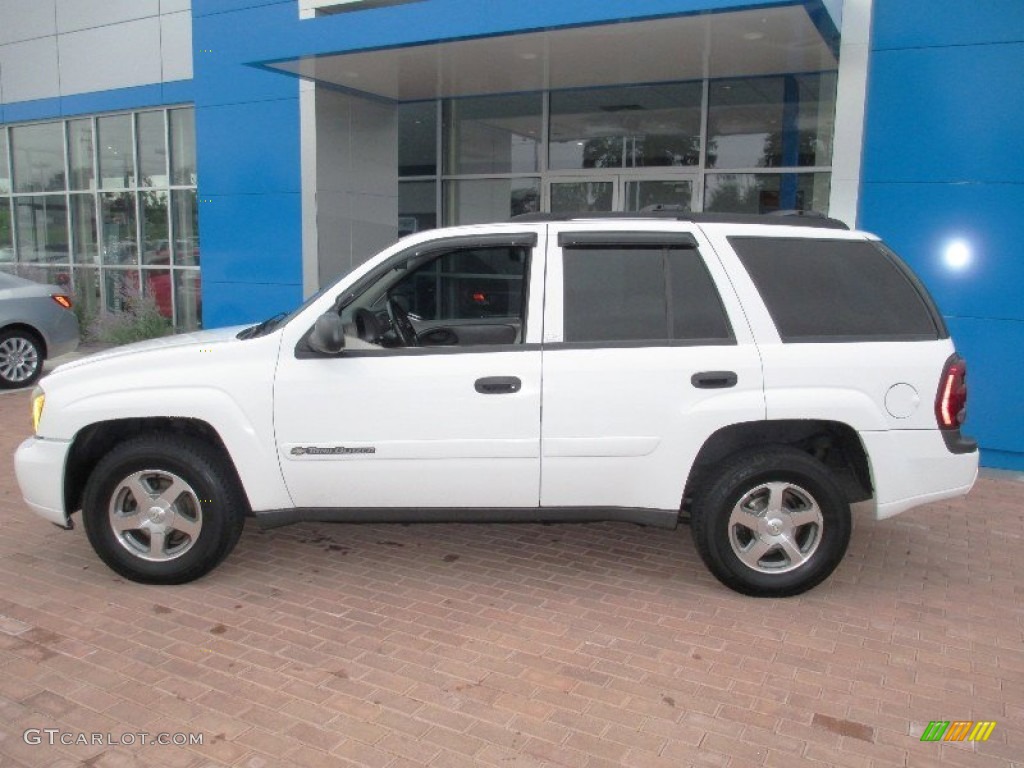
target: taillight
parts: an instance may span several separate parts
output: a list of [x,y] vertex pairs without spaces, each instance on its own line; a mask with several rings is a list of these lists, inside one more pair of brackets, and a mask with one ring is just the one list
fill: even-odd
[[936,417],[940,429],[954,429],[959,428],[966,418],[967,389],[966,382],[966,361],[954,354],[946,362],[940,381],[935,406]]
[[61,294],[54,294],[50,296],[55,302],[61,306],[66,309],[72,309],[72,304],[71,300],[68,296]]

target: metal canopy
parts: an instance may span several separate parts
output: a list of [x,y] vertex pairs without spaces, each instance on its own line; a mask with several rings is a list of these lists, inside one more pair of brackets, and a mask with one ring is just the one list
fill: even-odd
[[805,5],[793,5],[752,10],[680,16],[651,20],[549,30],[396,48],[330,54],[269,63],[264,66],[339,88],[397,102],[478,95],[573,88],[834,70],[838,65],[834,40],[824,37]]

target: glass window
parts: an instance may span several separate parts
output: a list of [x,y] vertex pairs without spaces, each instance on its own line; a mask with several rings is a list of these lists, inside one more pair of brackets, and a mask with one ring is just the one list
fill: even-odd
[[70,198],[71,208],[71,223],[73,238],[73,261],[79,264],[99,264],[99,255],[95,198],[93,194],[71,194]]
[[614,182],[608,181],[578,180],[580,181],[564,181],[552,182],[550,186],[550,209],[551,213],[596,212],[612,212],[614,192]]
[[691,210],[693,182],[689,180],[637,180],[626,182],[624,186],[625,199],[623,207],[623,211],[641,211],[662,208],[687,212]]
[[100,194],[102,233],[102,260],[105,265],[126,265],[138,263],[138,252],[136,240],[136,215],[134,194],[129,192],[107,193]]
[[816,74],[714,81],[709,86],[707,166],[713,168],[797,167],[802,166],[829,165],[831,161],[835,105],[836,73]]
[[564,286],[564,342],[683,341],[720,344],[732,341],[731,329],[715,286],[697,250],[663,247],[619,247],[586,246],[566,248],[563,252]]
[[92,123],[91,118],[68,121],[68,153],[70,169],[69,186],[71,190],[90,190],[95,188],[93,153],[94,149]]
[[569,169],[697,165],[699,160],[702,90],[700,82],[668,85],[635,86],[623,88],[586,89],[552,92],[550,99],[550,143],[549,164],[552,169]]
[[168,206],[169,194],[165,189],[139,192],[139,212],[142,228],[142,241],[141,248],[143,264],[170,265],[171,261],[168,220]]
[[201,284],[199,270],[174,270],[174,284],[177,327],[179,331],[194,331],[202,328]]
[[416,182],[403,182],[399,183],[398,206],[398,234],[400,238],[416,232],[436,228],[437,222],[436,181],[418,181]]
[[807,210],[826,213],[828,209],[830,180],[830,173],[784,174],[732,174],[706,174],[704,210],[710,212],[741,213],[768,213],[778,210]]
[[542,97],[540,93],[462,99],[445,102],[444,127],[447,142],[445,165],[447,174],[480,174],[533,172],[538,171],[542,116]]
[[175,266],[194,266],[200,264],[200,257],[197,200],[195,190],[171,190],[174,234],[175,240],[173,246]]
[[152,298],[161,316],[169,320],[173,319],[172,282],[172,271],[168,269],[148,269],[143,271],[143,292],[144,296]]
[[56,286],[68,294],[73,293],[72,289],[70,267],[66,266],[43,266],[36,264],[19,264],[13,266],[11,273],[31,281],[48,285]]
[[10,205],[10,198],[0,197],[0,265],[14,262],[13,237],[13,232]]
[[59,191],[65,188],[63,123],[58,122],[18,126],[11,128],[11,152],[13,160],[14,181],[15,191],[22,192]]
[[437,174],[437,104],[433,102],[403,104],[398,107],[398,160],[400,176],[428,176]]
[[400,297],[410,313],[424,321],[438,321],[501,318],[521,320],[524,313],[524,282],[527,268],[528,250],[516,247],[503,247],[457,251],[447,254],[416,270],[389,291],[389,295]]
[[8,150],[7,131],[5,127],[0,126],[0,193],[9,193],[11,190],[11,185],[10,174],[8,164]]
[[[79,309],[80,316],[88,322],[95,318],[100,309],[100,295],[99,270],[95,268],[74,266],[73,268],[75,301]],[[83,332],[87,329],[83,328]]]
[[141,187],[160,187],[168,185],[164,113],[160,111],[138,113],[137,118],[138,157]]
[[450,224],[465,224],[504,221],[514,215],[540,211],[540,180],[536,178],[521,178],[517,179],[500,179],[466,180],[445,182],[444,187],[447,202],[446,215]]
[[131,115],[115,115],[97,118],[97,141],[99,148],[99,172],[102,189],[122,189],[135,185],[135,167],[132,143]]
[[670,329],[662,249],[568,248],[563,251],[564,301],[563,337],[565,342],[666,340],[670,338]]
[[731,237],[730,241],[760,292],[784,341],[854,341],[917,338],[938,339],[939,331],[927,303],[896,261],[896,257],[874,243],[862,240],[822,240],[817,238]]
[[169,111],[171,149],[171,184],[176,185],[197,185],[194,117],[194,108],[180,108]]
[[134,270],[122,269],[108,269],[101,270],[103,279],[106,310],[110,312],[121,312],[125,310],[131,300],[138,292],[138,272]]
[[67,262],[69,257],[66,198],[62,195],[24,196],[15,198],[15,207],[17,222],[17,246],[20,262]]

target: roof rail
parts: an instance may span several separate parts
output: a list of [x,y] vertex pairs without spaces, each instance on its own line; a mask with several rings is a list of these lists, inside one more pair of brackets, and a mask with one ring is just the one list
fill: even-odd
[[846,230],[850,228],[843,222],[812,211],[778,211],[768,214],[714,213],[693,213],[666,207],[636,212],[595,212],[591,211],[562,213],[528,213],[512,217],[511,222],[524,223],[564,222],[579,220],[672,220],[696,223],[710,223],[754,224]]

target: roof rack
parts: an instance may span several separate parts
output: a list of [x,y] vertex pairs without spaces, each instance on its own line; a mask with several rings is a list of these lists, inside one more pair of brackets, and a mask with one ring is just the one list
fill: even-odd
[[591,211],[562,213],[530,213],[513,216],[511,221],[525,223],[563,222],[579,220],[599,220],[603,219],[626,220],[672,220],[696,223],[721,223],[790,226],[843,230],[849,230],[848,226],[843,222],[812,211],[778,211],[768,214],[712,213],[692,213],[665,206],[637,212],[595,212]]

